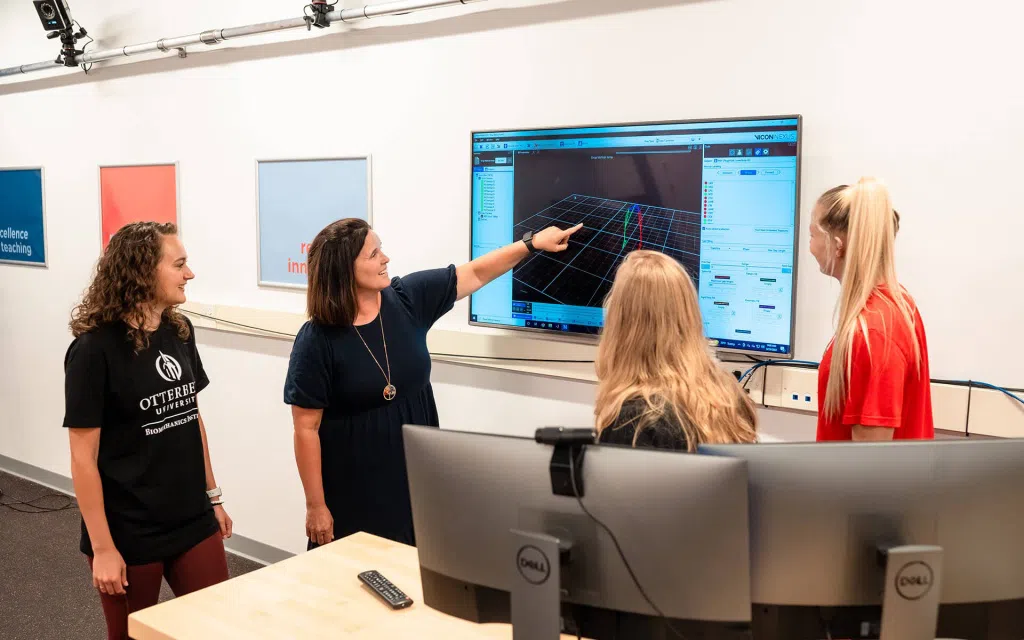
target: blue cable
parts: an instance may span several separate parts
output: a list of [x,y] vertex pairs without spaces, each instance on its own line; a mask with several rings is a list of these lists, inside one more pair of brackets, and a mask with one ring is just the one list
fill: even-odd
[[742,374],[738,382],[742,384],[753,372],[762,367],[773,365],[803,365],[816,367],[820,365],[818,362],[799,360],[767,360],[759,362],[750,367],[747,371]]
[[1002,393],[1024,405],[1024,398],[1021,397],[1007,389],[999,386],[988,383],[973,380],[965,381],[962,380],[958,381],[950,381],[955,382],[968,386],[968,387],[973,386],[994,390]]

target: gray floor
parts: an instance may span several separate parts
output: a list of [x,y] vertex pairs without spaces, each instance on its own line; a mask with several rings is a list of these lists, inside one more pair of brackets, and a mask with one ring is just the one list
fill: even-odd
[[[106,631],[98,596],[92,586],[87,562],[79,550],[80,515],[76,508],[50,513],[28,514],[0,506],[0,638],[7,640],[28,640],[105,639]],[[47,488],[0,471],[1,502],[30,500],[53,492]],[[259,564],[228,553],[229,574],[233,577],[260,568]],[[56,507],[67,503],[66,497],[52,497],[35,504]],[[165,582],[160,601],[173,597]]]

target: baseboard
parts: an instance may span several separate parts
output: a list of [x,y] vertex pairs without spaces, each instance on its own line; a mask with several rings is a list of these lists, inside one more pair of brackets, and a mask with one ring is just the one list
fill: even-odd
[[231,553],[265,565],[273,564],[294,556],[295,554],[237,534],[233,534],[230,538],[225,541],[225,548]]
[[[68,495],[74,497],[73,484],[71,478],[14,459],[0,454],[0,470]],[[272,564],[291,557],[295,554],[286,551],[234,533],[225,543],[226,550],[234,554],[265,565]]]
[[74,496],[73,485],[71,478],[4,456],[0,454],[0,470],[68,495]]

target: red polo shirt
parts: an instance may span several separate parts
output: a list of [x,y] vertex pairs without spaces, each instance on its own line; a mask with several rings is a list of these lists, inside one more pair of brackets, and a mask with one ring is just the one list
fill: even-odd
[[829,343],[818,369],[818,441],[852,440],[852,425],[894,428],[894,439],[933,439],[934,434],[927,347],[924,326],[916,304],[909,298],[915,318],[914,330],[920,349],[921,361],[919,370],[915,365],[911,328],[907,326],[888,293],[879,287],[869,298],[861,315],[867,326],[867,340],[861,331],[855,331],[852,347],[852,369],[848,383],[848,392],[839,417],[834,419],[825,416],[824,399],[830,375],[833,345]]

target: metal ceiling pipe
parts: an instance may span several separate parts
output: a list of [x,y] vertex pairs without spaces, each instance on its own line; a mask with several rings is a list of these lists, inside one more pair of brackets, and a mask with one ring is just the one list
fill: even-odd
[[[237,27],[209,30],[197,34],[161,39],[157,41],[92,52],[76,56],[75,61],[77,65],[99,62],[111,59],[154,52],[165,52],[198,44],[214,45],[229,39],[308,27],[305,18],[295,18]],[[377,17],[400,15],[430,9],[481,2],[486,0],[398,0],[391,2],[333,11],[327,14],[327,21],[349,23]],[[0,78],[61,67],[53,60],[0,69]]]
[[[366,5],[358,9],[343,10],[339,19],[345,22],[362,19],[367,19],[382,16],[413,12],[434,7],[438,4],[430,0],[400,0],[393,2],[374,5]],[[333,16],[336,12],[332,12],[329,17]]]
[[52,60],[13,67],[6,69],[0,69],[0,77],[22,73],[27,74],[35,71],[39,71],[52,68],[58,66],[53,60]]
[[219,30],[218,35],[224,40],[253,35],[306,27],[305,18],[296,18],[262,23],[239,27],[228,28]]

